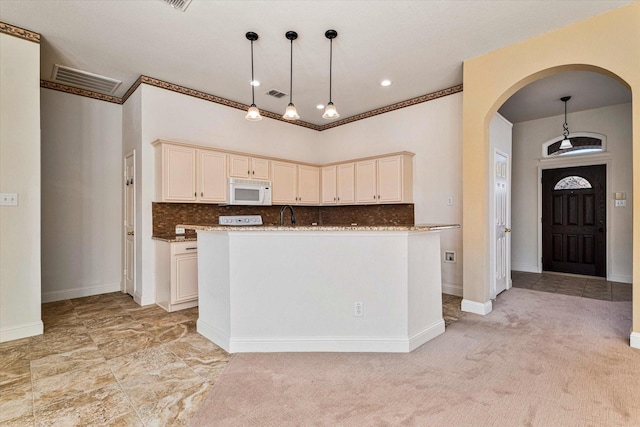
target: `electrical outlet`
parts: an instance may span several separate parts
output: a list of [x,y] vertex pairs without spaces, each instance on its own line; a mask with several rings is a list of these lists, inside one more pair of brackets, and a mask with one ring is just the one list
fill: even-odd
[[18,194],[16,193],[0,193],[0,206],[17,206],[18,204]]
[[175,233],[178,234],[185,234],[185,228],[181,227],[176,227],[175,229]]
[[444,262],[455,263],[455,252],[451,251],[445,251],[444,254]]
[[448,197],[447,201],[447,205],[449,206],[453,206],[453,197]]
[[362,317],[363,315],[363,303],[361,302],[354,302],[354,316],[357,317]]

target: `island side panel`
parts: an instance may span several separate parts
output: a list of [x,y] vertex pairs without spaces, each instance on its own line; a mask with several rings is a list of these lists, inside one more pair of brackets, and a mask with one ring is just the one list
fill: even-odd
[[230,266],[229,237],[227,232],[218,232],[198,231],[198,271],[199,317],[197,323],[197,331],[226,351],[230,351],[230,338],[231,334],[230,311],[231,294],[230,289]]
[[442,315],[442,288],[440,254],[440,232],[422,232],[420,233],[410,233],[408,241],[409,267],[409,290],[408,305],[410,350],[414,349],[438,335],[444,333],[445,327]]
[[[231,351],[408,351],[407,304],[408,295],[407,232],[242,232],[230,232],[231,322]],[[354,302],[363,302],[363,317],[354,316]]]

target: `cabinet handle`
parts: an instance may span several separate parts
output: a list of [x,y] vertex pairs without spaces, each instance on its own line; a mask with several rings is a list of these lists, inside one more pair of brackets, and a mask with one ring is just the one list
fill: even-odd
[[379,196],[378,194],[377,199],[380,199],[380,195]]
[[247,174],[250,175],[251,173],[250,169],[249,171],[248,169]]
[[334,197],[333,200],[336,201],[336,197]]
[[203,192],[201,192],[201,197],[203,197]]
[[252,175],[255,175],[255,171],[252,171]]
[[185,249],[187,250],[197,250],[197,247],[189,247],[187,248]]
[[337,201],[340,201],[340,198],[338,196]]
[[194,192],[194,197],[197,197],[197,192]]

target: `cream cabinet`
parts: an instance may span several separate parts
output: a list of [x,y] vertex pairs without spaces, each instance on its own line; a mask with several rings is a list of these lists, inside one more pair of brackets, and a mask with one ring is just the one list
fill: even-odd
[[346,163],[342,164],[323,167],[321,170],[321,204],[353,204],[355,201],[355,163]]
[[270,161],[262,158],[245,156],[236,154],[229,154],[229,177],[246,178],[265,180],[270,180]]
[[161,143],[155,146],[156,151],[155,166],[155,197],[156,201],[171,202],[225,203],[227,197],[227,154],[222,152],[165,143]]
[[168,242],[156,240],[156,304],[160,306],[169,312],[198,306],[198,280],[197,257],[197,241],[181,242]]
[[272,189],[272,204],[318,205],[320,202],[320,168],[315,166],[297,164],[288,162],[272,161],[271,164]]
[[412,157],[409,153],[360,161],[355,163],[355,186],[356,204],[376,204],[413,203]]

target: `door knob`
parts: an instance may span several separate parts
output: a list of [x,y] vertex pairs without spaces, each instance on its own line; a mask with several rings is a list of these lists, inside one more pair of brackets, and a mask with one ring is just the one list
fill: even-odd
[[511,232],[511,228],[504,227],[506,228],[504,229],[505,233],[509,233]]
[[134,234],[134,232],[130,231],[131,232],[127,232],[127,235],[133,236]]

